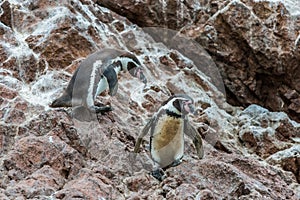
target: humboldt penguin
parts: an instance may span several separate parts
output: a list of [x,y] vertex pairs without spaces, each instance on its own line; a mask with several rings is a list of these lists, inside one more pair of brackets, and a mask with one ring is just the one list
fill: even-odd
[[86,59],[84,59],[74,73],[66,89],[60,97],[53,101],[50,107],[83,107],[93,112],[104,112],[112,110],[110,106],[98,106],[94,105],[94,101],[99,94],[108,88],[109,88],[109,95],[113,96],[116,94],[118,87],[118,78],[117,76],[120,71],[127,71],[134,77],[138,78],[146,85],[147,81],[140,63],[136,56],[126,51],[114,49],[106,48],[89,55]]
[[204,153],[203,151],[202,140],[197,131],[189,122],[188,118],[188,114],[190,113],[194,114],[195,111],[194,106],[194,100],[189,96],[185,94],[175,94],[162,104],[162,105],[145,126],[137,140],[134,151],[136,153],[138,153],[142,139],[150,130],[151,135],[150,140],[150,149],[151,157],[158,167],[156,170],[152,171],[152,175],[159,180],[163,180],[165,176],[164,174],[164,170],[170,167],[180,164],[184,154],[184,134],[186,134],[192,139],[194,144],[196,148],[197,154],[200,159],[202,158]]

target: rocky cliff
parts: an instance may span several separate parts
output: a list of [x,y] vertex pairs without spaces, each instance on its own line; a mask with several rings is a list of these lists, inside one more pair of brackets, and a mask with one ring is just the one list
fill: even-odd
[[226,88],[227,99],[232,105],[246,106],[255,103],[263,106],[273,111],[285,111],[295,120],[300,121],[299,114],[300,98],[299,94],[300,88],[300,52],[299,47],[300,32],[299,1],[281,1],[277,0],[267,1],[252,0],[248,1],[241,0],[233,1],[228,0],[222,1],[195,1],[191,0],[185,1],[142,1],[136,2],[132,0],[123,1],[99,0],[97,3],[125,16],[130,20],[142,27],[148,26],[163,27],[179,31],[189,37],[193,38],[207,50],[220,71]]
[[[34,0],[21,1],[5,0],[0,3],[0,92],[0,199],[287,199],[300,199],[300,136],[299,111],[299,55],[300,22],[298,1],[273,2],[257,1],[206,1],[202,3],[197,1],[110,1],[72,0],[52,1]],[[51,109],[48,105],[61,94],[79,63],[91,53],[105,47],[123,49],[133,52],[143,64],[148,81],[146,88],[127,73],[120,74],[118,95],[111,97],[105,92],[97,98],[97,102],[113,105],[114,111],[103,115],[99,114],[93,122],[81,122],[71,117],[72,109]],[[174,93],[186,93],[193,97],[200,112],[198,116],[189,116],[204,141],[205,156],[199,161],[190,139],[186,138],[185,156],[181,165],[166,170],[167,178],[160,183],[148,173],[154,167],[149,154],[149,135],[145,137],[141,152],[133,159],[133,149],[136,139],[149,118],[164,100]]]

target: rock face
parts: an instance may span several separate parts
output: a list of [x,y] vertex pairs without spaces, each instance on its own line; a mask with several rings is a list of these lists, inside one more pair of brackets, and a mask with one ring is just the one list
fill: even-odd
[[226,88],[227,100],[234,105],[247,106],[254,103],[258,104],[274,111],[284,111],[295,120],[300,121],[299,113],[300,99],[299,93],[300,91],[300,52],[299,48],[300,28],[299,1],[287,1],[285,5],[279,1],[255,1],[257,0],[245,1],[241,0],[235,1],[218,1],[212,0],[203,2],[193,1],[141,1],[138,3],[133,3],[136,1],[95,1],[127,17],[133,22],[143,27],[150,26],[157,26],[180,30],[185,35],[193,38],[207,50],[222,73],[222,77]]
[[[198,1],[168,2],[139,1],[135,3],[130,1],[101,1],[101,5],[109,8],[99,6],[99,2],[87,0],[61,1],[15,1],[5,0],[0,3],[0,119],[0,199],[280,199],[300,199],[300,125],[288,117],[296,117],[298,107],[297,68],[299,52],[298,43],[290,45],[297,36],[297,17],[292,18],[282,4],[269,4],[262,2],[225,1],[221,3],[210,1],[204,5],[197,5]],[[119,74],[119,91],[115,97],[109,97],[105,92],[96,99],[98,103],[111,104],[114,110],[104,115],[95,115],[95,121],[81,122],[71,117],[72,109],[51,109],[48,105],[63,91],[80,61],[92,52],[105,47],[124,49],[135,53],[144,66],[148,82],[147,88],[127,73]],[[189,117],[204,141],[205,157],[199,161],[191,140],[186,137],[185,156],[181,165],[166,170],[167,178],[160,183],[148,173],[154,168],[148,149],[149,135],[145,137],[141,151],[137,156],[132,153],[136,139],[149,118],[171,94],[184,92],[193,97],[200,114]],[[227,97],[240,105],[252,104],[245,109],[229,105],[219,86],[212,85],[218,80],[206,75],[217,75],[215,65],[221,69],[227,91],[232,91]],[[145,25],[167,24],[174,29],[182,28],[184,34],[191,36],[196,40],[181,37],[168,30],[143,30],[130,21]],[[275,110],[281,110],[272,106],[283,100],[282,109],[289,113],[273,112],[252,103],[263,103],[263,97],[271,98],[262,105]],[[162,45],[157,39],[164,42],[165,37],[173,44]],[[204,46],[207,52],[200,48],[197,42]],[[210,66],[203,69],[197,65]],[[127,16],[118,16],[114,11]]]

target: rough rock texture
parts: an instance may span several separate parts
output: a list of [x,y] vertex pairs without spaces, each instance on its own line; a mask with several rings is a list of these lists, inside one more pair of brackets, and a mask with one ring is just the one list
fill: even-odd
[[98,4],[103,5],[125,16],[133,22],[143,27],[152,26],[168,27],[169,28],[179,30],[186,36],[196,39],[209,53],[212,56],[222,75],[226,89],[227,99],[229,102],[235,105],[247,106],[254,103],[261,105],[274,111],[285,111],[295,120],[300,121],[299,113],[300,101],[300,47],[300,16],[299,12],[300,5],[299,1],[285,1],[285,5],[279,1],[259,1],[255,0],[247,1],[242,0],[234,1],[220,1],[212,0],[200,2],[191,0],[187,1],[139,1],[138,3],[133,0],[119,2],[118,0],[110,1],[99,1],[95,0]]
[[[273,112],[254,104],[244,109],[232,106],[225,102],[225,96],[212,84],[216,81],[203,73],[215,74],[213,62],[207,53],[192,41],[179,37],[174,37],[174,32],[156,29],[156,36],[163,36],[161,40],[171,35],[168,41],[176,41],[176,45],[171,46],[158,43],[141,29],[120,15],[89,0],[57,1],[30,0],[21,2],[5,0],[0,3],[0,149],[0,199],[208,199],[300,199],[300,136],[300,125],[281,112]],[[272,74],[277,72],[276,48],[272,54],[264,48],[254,50],[260,41],[263,45],[278,45],[282,50],[282,66],[286,69],[293,64],[296,69],[298,50],[289,44],[298,34],[287,36],[287,32],[298,30],[296,22],[293,30],[284,23],[281,28],[272,30],[271,24],[282,7],[283,20],[293,24],[290,17],[282,5],[250,2],[246,6],[240,0],[234,3],[213,1],[199,7],[195,1],[183,1],[184,20],[176,22],[180,12],[174,15],[172,11],[182,4],[161,1],[165,7],[153,6],[148,10],[140,0],[135,4],[129,1],[120,1],[114,11],[126,15],[133,7],[141,10],[128,18],[133,22],[132,16],[147,25],[170,23],[170,27],[178,28],[186,24],[182,31],[194,37],[211,53],[223,75],[228,75],[225,83],[228,90],[230,89],[228,81],[239,79],[239,89],[236,94],[244,95],[250,102],[244,102],[237,96],[236,100],[246,105],[254,102],[261,103],[260,95],[250,98],[258,82],[264,77],[275,79]],[[115,110],[104,115],[96,115],[97,120],[90,122],[81,122],[71,117],[72,109],[49,109],[48,104],[61,94],[72,74],[82,59],[91,53],[103,47],[113,47],[133,51],[143,63],[148,81],[146,88],[127,73],[120,74],[118,95],[110,97],[105,93],[100,95],[96,101],[106,104],[111,104]],[[190,139],[186,138],[185,155],[183,163],[166,171],[168,177],[160,183],[148,173],[153,169],[153,163],[149,156],[149,136],[145,137],[141,151],[137,156],[132,153],[136,138],[151,115],[168,96],[180,92],[185,92],[194,98],[200,114],[190,118],[204,140],[205,157],[201,160],[197,159],[194,147]],[[298,89],[287,84],[278,85],[286,106],[297,109]],[[264,55],[274,64],[270,65],[268,76],[259,76],[253,79],[252,73],[259,68],[259,73],[265,73],[267,64]],[[258,20],[258,27],[265,30],[251,29],[253,20]],[[250,46],[249,27],[256,35]],[[150,16],[163,11],[166,15],[148,18],[147,12]],[[202,39],[212,30],[212,39]],[[293,71],[286,71],[278,76],[282,78]],[[296,84],[295,79],[285,79],[285,81]],[[256,67],[249,69],[247,62],[251,63]],[[197,66],[206,64],[212,69]],[[247,20],[251,21],[248,25],[241,22]],[[122,4],[127,5],[126,9],[122,9]],[[149,1],[149,5],[159,5]],[[162,21],[170,17],[172,21]],[[231,20],[241,20],[233,24]],[[268,90],[275,92],[270,85]],[[293,100],[294,106],[287,103]],[[268,85],[260,81],[261,86]],[[246,15],[232,15],[241,13]],[[268,102],[277,103],[273,100]]]

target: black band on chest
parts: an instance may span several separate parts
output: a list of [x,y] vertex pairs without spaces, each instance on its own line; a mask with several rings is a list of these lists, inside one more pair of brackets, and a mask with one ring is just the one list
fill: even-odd
[[183,117],[181,116],[183,115],[180,115],[168,110],[166,110],[166,114],[172,117],[179,118]]

